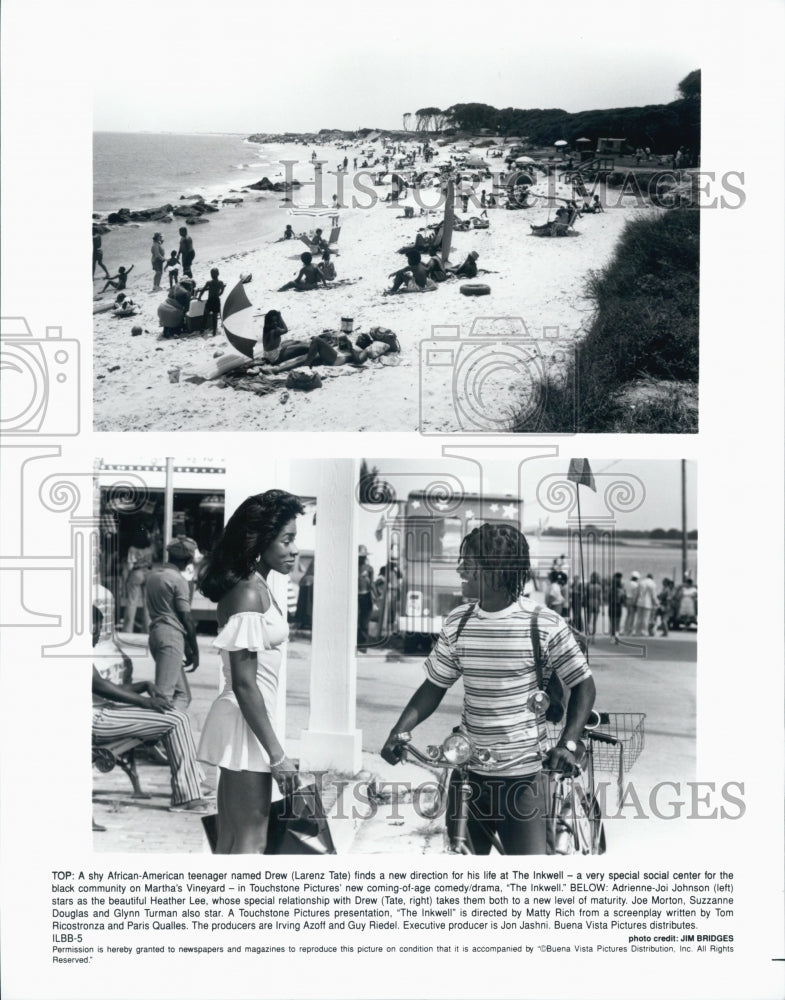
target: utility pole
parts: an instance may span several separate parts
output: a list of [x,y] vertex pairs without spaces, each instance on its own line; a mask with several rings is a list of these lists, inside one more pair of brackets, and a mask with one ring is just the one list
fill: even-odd
[[174,459],[170,457],[166,457],[166,464],[165,493],[164,500],[164,537],[163,541],[164,551],[164,557],[166,552],[166,547],[172,539],[173,525],[173,496],[174,488],[173,483]]
[[681,578],[682,582],[687,574],[687,517],[686,494],[686,459],[681,459],[681,507],[682,513],[681,568]]

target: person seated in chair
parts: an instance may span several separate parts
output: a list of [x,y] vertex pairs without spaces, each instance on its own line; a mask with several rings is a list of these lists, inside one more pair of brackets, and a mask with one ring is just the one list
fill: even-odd
[[562,205],[556,212],[554,219],[542,225],[531,225],[532,231],[542,235],[556,235],[560,232],[566,232],[569,224],[571,214],[569,209]]
[[[160,690],[150,681],[116,684],[103,677],[93,664],[92,679],[93,711],[92,728],[92,744],[99,747],[124,738],[136,738],[151,742],[163,740],[171,775],[171,811],[205,812],[208,807],[202,796],[201,783],[202,775],[196,760],[196,752],[189,718],[184,712],[174,709]],[[96,624],[96,615],[94,611],[93,646],[100,632],[100,619]]]

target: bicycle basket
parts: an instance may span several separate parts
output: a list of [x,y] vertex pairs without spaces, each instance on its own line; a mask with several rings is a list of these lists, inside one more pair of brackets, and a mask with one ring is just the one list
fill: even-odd
[[[638,758],[645,746],[644,727],[645,713],[627,712],[599,713],[600,723],[594,730],[619,739],[623,748],[623,762],[625,771],[630,769]],[[593,748],[594,769],[614,773],[618,771],[619,761],[619,747],[598,742],[594,742]],[[548,734],[553,743],[557,742],[561,732],[561,726],[552,726],[548,724]]]

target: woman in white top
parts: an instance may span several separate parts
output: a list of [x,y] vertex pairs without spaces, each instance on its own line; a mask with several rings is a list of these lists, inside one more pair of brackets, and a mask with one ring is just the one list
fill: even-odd
[[222,535],[200,573],[199,588],[204,595],[217,602],[218,635],[213,645],[221,651],[225,687],[212,705],[201,736],[198,759],[219,767],[217,853],[232,854],[261,853],[265,851],[273,778],[282,792],[296,781],[296,766],[286,755],[273,728],[282,645],[288,637],[287,617],[278,607],[266,583],[271,569],[288,576],[296,560],[296,517],[305,511],[297,496],[278,489],[247,498],[230,518]]

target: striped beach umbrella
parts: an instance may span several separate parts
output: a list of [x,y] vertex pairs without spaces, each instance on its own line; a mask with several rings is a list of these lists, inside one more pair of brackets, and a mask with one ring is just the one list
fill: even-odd
[[224,332],[229,342],[235,350],[248,357],[253,359],[253,351],[258,339],[252,328],[252,315],[251,310],[252,304],[246,295],[244,282],[238,282],[230,292],[224,303],[222,316]]

